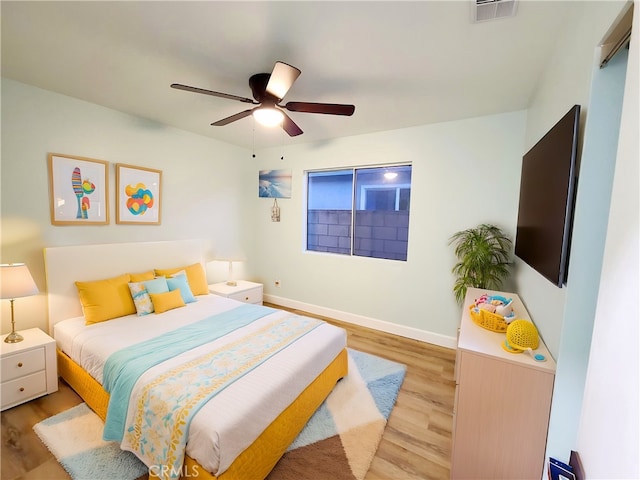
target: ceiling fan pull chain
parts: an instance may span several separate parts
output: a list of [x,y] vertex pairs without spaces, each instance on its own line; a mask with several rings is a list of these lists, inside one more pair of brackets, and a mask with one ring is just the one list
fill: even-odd
[[255,152],[255,120],[256,119],[252,118],[252,158],[254,158],[256,157]]

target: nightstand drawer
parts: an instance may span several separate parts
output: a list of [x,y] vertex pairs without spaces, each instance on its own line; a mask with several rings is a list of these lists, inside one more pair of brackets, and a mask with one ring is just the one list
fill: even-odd
[[3,382],[28,375],[41,370],[45,370],[45,348],[41,347],[26,351],[20,352],[10,355],[4,356],[1,361],[1,378]]
[[228,298],[240,301],[246,303],[258,304],[262,304],[263,299],[262,296],[262,287],[257,287],[257,288],[246,290],[233,294],[229,295]]
[[19,404],[30,399],[47,394],[47,387],[46,372],[43,370],[14,380],[3,382],[1,385],[1,407],[3,410],[8,407]]

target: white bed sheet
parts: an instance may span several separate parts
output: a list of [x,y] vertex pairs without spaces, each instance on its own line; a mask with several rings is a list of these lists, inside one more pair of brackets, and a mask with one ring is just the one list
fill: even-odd
[[[328,324],[323,324],[289,346],[212,398],[194,417],[190,427],[186,453],[215,475],[221,475],[242,451],[248,447],[260,434],[324,369],[346,345],[346,334],[344,330]],[[234,300],[214,295],[197,296],[197,301],[184,307],[159,314],[152,314],[140,317],[132,315],[86,326],[83,316],[55,323],[54,334],[58,347],[101,383],[103,366],[110,354],[120,349],[202,319],[234,308],[242,304]],[[278,310],[229,335],[223,341],[228,341],[279,317],[288,316],[288,312]],[[200,354],[207,348],[212,348],[211,344],[191,350],[168,362],[173,364]],[[156,366],[144,374],[138,382],[144,382],[158,373],[161,366]]]

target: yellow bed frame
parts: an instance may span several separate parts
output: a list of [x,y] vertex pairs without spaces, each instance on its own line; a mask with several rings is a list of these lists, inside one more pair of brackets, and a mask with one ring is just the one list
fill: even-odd
[[[199,262],[205,266],[205,253],[211,249],[210,241],[201,239],[68,246],[44,248],[47,283],[47,296],[49,328],[52,335],[56,322],[83,315],[74,281],[100,278],[110,278],[126,272],[142,272],[158,268],[167,268]],[[233,462],[230,468],[217,477],[207,471],[193,459],[186,457],[183,469],[183,476],[192,478],[197,474],[199,480],[248,480],[261,479],[267,476],[314,412],[328,395],[339,379],[347,374],[347,353],[344,349],[277,419]],[[59,374],[104,421],[109,397],[98,382],[65,354],[58,351]]]
[[[250,446],[237,457],[228,469],[219,476],[215,476],[190,457],[186,455],[183,470],[183,478],[197,476],[198,480],[250,480],[264,479],[274,467],[309,419],[329,394],[338,380],[345,376],[348,370],[348,358],[345,348],[325,369],[263,432]],[[109,395],[95,379],[64,353],[58,350],[58,373],[82,398],[85,402],[103,421],[106,417]],[[149,471],[150,478],[156,478],[153,471]]]

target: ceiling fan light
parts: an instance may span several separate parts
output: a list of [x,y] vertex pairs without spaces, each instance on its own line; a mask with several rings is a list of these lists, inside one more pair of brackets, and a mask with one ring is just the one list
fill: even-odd
[[256,121],[262,125],[269,127],[277,126],[281,124],[284,118],[283,113],[279,109],[270,107],[262,107],[254,110],[253,115]]

